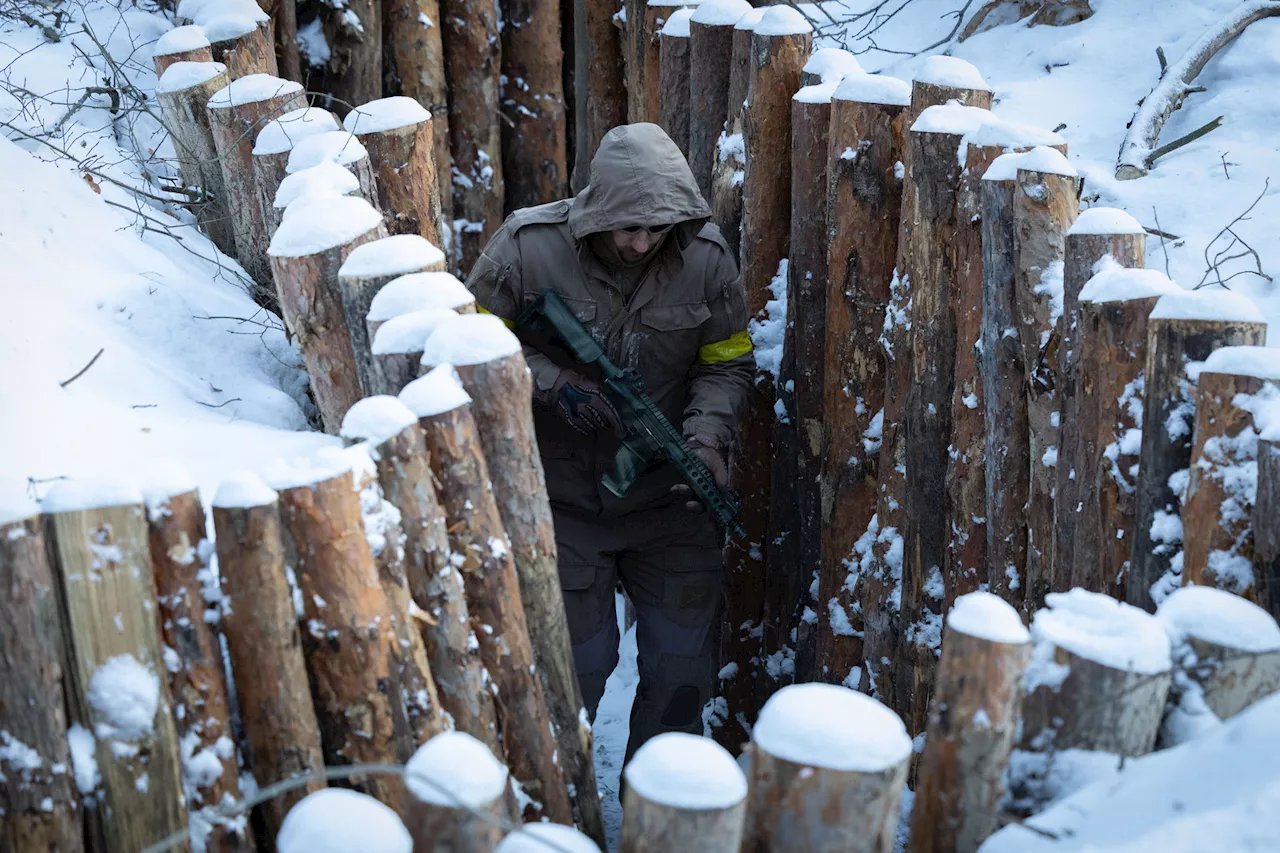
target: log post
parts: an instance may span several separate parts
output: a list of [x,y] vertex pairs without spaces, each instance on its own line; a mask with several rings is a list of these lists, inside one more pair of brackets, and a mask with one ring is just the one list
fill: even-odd
[[893,850],[899,818],[899,803],[912,751],[911,741],[896,715],[873,699],[835,685],[805,684],[783,688],[764,705],[753,733],[746,825],[742,853],[805,849],[817,853],[889,853]]
[[993,91],[976,67],[966,61],[946,55],[931,56],[921,65],[912,81],[912,101],[910,117],[912,126],[926,109],[956,101],[963,105],[989,110],[992,105]]
[[319,200],[303,205],[281,224],[270,244],[271,264],[286,326],[295,332],[326,432],[336,433],[346,410],[362,396],[353,345],[347,329],[338,273],[342,263],[355,247],[386,236],[381,215],[362,199],[341,197]]
[[[0,520],[0,588],[6,592],[0,622],[0,647],[6,650],[0,658],[0,707],[5,713],[4,758],[0,759],[0,806],[5,813],[0,829],[0,844],[11,851],[42,850],[78,853],[84,850],[83,828],[70,760],[64,704],[63,635],[57,597],[41,517],[34,515]],[[36,511],[35,505],[21,508],[19,515]]]
[[330,49],[330,56],[325,67],[326,89],[332,100],[335,111],[344,116],[348,110],[382,97],[383,69],[382,55],[383,51],[382,0],[344,0],[341,6],[322,5],[320,9],[325,39]]
[[566,117],[562,66],[564,58],[561,43],[560,12],[561,0],[500,0],[503,22],[500,66],[506,81],[501,94],[504,120],[501,130],[505,193],[505,212],[559,200],[567,194],[568,182]]
[[1070,409],[1063,408],[1062,422],[1074,424],[1075,447],[1060,446],[1058,464],[1069,464],[1075,473],[1072,490],[1075,506],[1062,508],[1073,516],[1069,529],[1075,542],[1059,544],[1058,555],[1070,556],[1070,562],[1059,565],[1071,585],[1125,600],[1124,587],[1132,541],[1137,458],[1141,443],[1142,392],[1148,317],[1160,296],[1180,289],[1158,271],[1125,269],[1107,259],[1099,263],[1099,272],[1077,293],[1078,313],[1073,341],[1079,348],[1074,367],[1076,390]]
[[525,797],[522,808],[526,819],[546,818],[564,823],[573,820],[561,765],[557,759],[557,734],[553,729],[541,679],[538,675],[512,552],[499,513],[470,400],[451,366],[442,366],[404,388],[400,399],[419,416],[425,434],[432,470],[439,485],[439,496],[448,518],[451,561],[464,576],[472,626],[479,641],[482,660],[494,684],[506,762]]
[[310,794],[291,811],[281,829],[276,849],[278,853],[343,853],[357,849],[385,853],[413,853],[413,841],[396,812],[366,794],[340,788],[329,788]]
[[958,598],[947,614],[936,690],[931,704],[925,748],[922,755],[907,847],[908,853],[973,853],[998,827],[997,817],[1004,788],[1003,776],[1018,725],[1021,682],[1031,651],[1030,636],[1017,610],[1001,598],[986,592],[972,592]]
[[696,850],[705,853],[737,853],[742,841],[747,790],[747,779],[731,755],[713,741],[689,734],[672,732],[659,735],[642,745],[625,768],[624,816],[619,853],[663,853],[674,850]]
[[745,13],[733,27],[729,74],[727,115],[724,130],[717,139],[712,168],[712,221],[720,228],[736,258],[740,255],[743,196],[743,183],[745,175],[744,126],[745,103],[747,96],[749,81],[752,35],[754,27],[761,19],[765,10],[761,8]]
[[660,32],[668,17],[678,8],[687,4],[679,0],[624,0],[628,37],[631,43],[626,68],[626,85],[628,101],[627,123],[658,123],[660,116]]
[[1161,298],[1149,316],[1146,358],[1142,436],[1130,568],[1126,585],[1126,600],[1133,605],[1152,610],[1168,593],[1181,584],[1180,559],[1173,561],[1182,544],[1180,512],[1182,482],[1175,490],[1169,479],[1188,469],[1192,461],[1193,382],[1187,375],[1187,363],[1206,360],[1212,351],[1224,346],[1265,344],[1267,323],[1249,298],[1234,292],[1217,289],[1169,294]]
[[449,118],[450,148],[453,167],[452,200],[453,246],[445,247],[454,269],[465,277],[489,240],[501,224],[504,208],[504,187],[500,135],[500,35],[494,0],[442,0],[440,5],[442,34],[445,53],[445,75],[449,83]]
[[392,97],[362,105],[349,113],[344,120],[345,129],[357,136],[368,151],[378,193],[378,205],[383,212],[388,232],[394,235],[418,235],[436,245],[442,245],[446,224],[440,201],[437,167],[434,157],[434,117],[417,102],[407,97]]
[[188,187],[201,189],[202,197],[195,210],[200,227],[223,253],[232,256],[236,255],[236,244],[228,199],[207,105],[214,93],[224,89],[230,80],[224,65],[209,63],[176,63],[166,69],[156,86],[156,96],[172,138],[183,183]]
[[[260,788],[306,773],[318,773],[325,766],[319,729],[312,701],[300,637],[301,601],[295,602],[286,577],[294,572],[286,557],[275,493],[256,475],[239,475],[225,480],[214,498],[212,510],[220,572],[225,597],[224,630],[244,733],[247,768]],[[318,775],[301,787],[274,798],[256,808],[267,844],[274,840],[289,809],[308,794],[326,786]]]
[[162,77],[164,72],[169,66],[179,62],[212,62],[213,58],[209,40],[201,27],[192,25],[178,27],[162,35],[153,46],[153,65],[157,78]]
[[399,85],[385,94],[405,96],[418,102],[430,113],[433,151],[432,161],[436,178],[437,205],[447,225],[452,218],[452,199],[448,89],[446,77],[441,24],[442,20],[439,0],[383,0],[384,65],[389,66],[388,78]]
[[1199,368],[1188,367],[1189,378],[1195,383],[1195,406],[1191,462],[1181,508],[1183,535],[1182,583],[1188,585],[1216,587],[1256,601],[1252,517],[1256,491],[1257,443],[1261,400],[1280,393],[1280,350],[1263,347],[1225,347],[1213,352]]
[[437,326],[452,319],[455,313],[443,307],[428,307],[396,316],[381,325],[374,337],[372,351],[376,370],[377,394],[396,394],[422,374],[422,358],[426,341]]
[[552,849],[566,853],[601,853],[602,849],[591,839],[572,827],[553,823],[527,824],[506,836],[498,846],[495,853],[542,853],[547,850]]
[[614,127],[627,123],[627,103],[625,71],[623,65],[622,38],[614,19],[618,4],[592,2],[588,0],[574,0],[575,22],[578,26],[575,39],[580,48],[576,91],[577,115],[581,125],[578,138],[582,142],[577,148],[574,166],[575,190],[580,190],[589,180],[589,164],[605,134]]
[[92,792],[85,791],[87,847],[94,850],[137,850],[186,827],[179,748],[166,685],[161,675],[166,667],[158,633],[148,552],[146,518],[141,496],[118,486],[66,480],[54,486],[42,501],[50,561],[55,568],[64,638],[67,707],[74,756],[94,756],[97,766]]
[[233,80],[257,74],[276,76],[279,74],[272,29],[268,22],[259,21],[252,17],[234,13],[211,18],[200,23],[210,43],[213,60],[225,64]]
[[712,175],[717,159],[717,144],[721,133],[726,132],[729,113],[729,81],[732,66],[734,25],[752,9],[746,0],[706,0],[694,10],[689,26],[689,146],[687,156],[690,168],[704,198],[710,203],[712,199]]
[[227,206],[233,231],[238,260],[265,295],[270,292],[271,274],[266,254],[269,241],[266,223],[259,205],[253,179],[252,156],[254,138],[263,124],[287,112],[306,107],[305,97],[299,84],[264,75],[252,75],[236,80],[212,95],[206,106],[218,160],[221,166]]
[[372,299],[366,318],[370,336],[375,337],[380,326],[397,316],[431,308],[440,308],[463,314],[477,313],[475,299],[462,282],[453,275],[442,270],[429,269],[423,272],[401,275],[384,285]]
[[[438,850],[447,850],[456,853],[493,853],[504,834],[501,825],[494,822],[506,818],[505,796],[509,772],[484,743],[468,734],[460,731],[439,734],[421,747],[405,767],[406,783],[411,794],[404,816],[406,825],[414,841],[414,853],[431,853]],[[460,784],[462,772],[466,772],[465,784]],[[487,815],[492,820],[486,821],[479,814]]]
[[690,38],[692,9],[686,7],[675,11],[668,18],[661,31],[660,49],[659,97],[660,101],[659,124],[687,158],[690,152]]
[[314,134],[298,142],[289,154],[285,171],[290,175],[309,169],[326,162],[332,162],[348,170],[357,178],[362,196],[377,209],[380,205],[377,185],[373,166],[366,148],[353,134],[345,130]]
[[584,713],[574,665],[558,568],[554,526],[531,412],[532,380],[518,339],[493,315],[460,315],[437,326],[426,341],[422,358],[423,369],[453,363],[472,404],[471,410],[487,464],[501,523],[509,541],[536,665],[542,677],[551,722],[559,740],[559,763],[568,784],[574,788],[584,830],[601,843],[605,842],[592,758],[592,734]]
[[256,196],[265,222],[268,239],[275,234],[283,217],[283,207],[275,207],[277,193],[288,174],[288,161],[294,146],[312,135],[340,130],[337,119],[329,111],[318,108],[304,108],[290,112],[266,123],[258,133],[252,151],[252,170]]
[[[281,182],[273,203],[273,221],[277,230],[280,222],[289,215],[290,207],[303,200],[308,201],[325,198],[335,198],[345,196],[364,196],[358,178],[349,171],[332,161],[326,161],[287,176]],[[304,206],[297,204],[299,210]]]
[[[903,122],[910,97],[910,85],[891,77],[853,76],[838,85],[832,98],[827,165],[828,286],[823,364],[824,417],[829,425],[821,473],[819,602],[835,600],[843,610],[852,611],[859,602],[864,618],[863,661],[852,657],[857,645],[835,634],[820,634],[816,660],[830,672],[846,672],[865,661],[869,691],[892,708],[892,676],[881,672],[897,651],[897,624],[893,574],[871,559],[871,542],[856,548],[876,518],[878,466],[885,386],[885,359],[881,342],[897,250],[902,179],[896,170],[902,156]],[[845,582],[851,573],[845,560],[856,560],[861,574],[860,596],[855,599]]]
[[1255,582],[1257,586],[1257,600],[1260,606],[1276,618],[1280,618],[1280,525],[1274,520],[1280,517],[1280,427],[1273,422],[1263,432],[1258,447],[1258,478],[1253,525],[1255,541]]
[[227,799],[238,800],[241,795],[222,650],[215,627],[222,619],[222,592],[208,563],[214,547],[205,537],[206,517],[197,489],[171,493],[165,491],[147,495],[149,547],[168,686],[178,736],[186,765],[200,771],[188,771],[187,802],[192,821],[203,824],[210,850],[237,851],[252,843],[243,825],[238,826],[217,816],[215,811]]
[[296,3],[289,0],[259,0],[259,6],[269,13],[274,35],[275,52],[278,69],[278,76],[296,82],[303,82],[298,40]]

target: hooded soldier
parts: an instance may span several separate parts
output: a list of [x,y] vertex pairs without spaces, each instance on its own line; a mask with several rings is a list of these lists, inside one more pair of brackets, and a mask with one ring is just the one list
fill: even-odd
[[[481,309],[510,322],[545,289],[556,291],[616,365],[638,371],[650,396],[724,487],[728,483],[727,460],[755,371],[744,296],[735,262],[679,149],[657,124],[616,127],[605,136],[591,164],[590,184],[575,197],[514,212],[479,257],[467,282]],[[598,374],[558,353],[523,350],[533,377],[535,425],[554,520],[560,577],[576,669],[585,704],[592,719],[618,657],[619,638],[613,594],[619,578],[635,606],[640,680],[632,712],[627,757],[652,736],[669,731],[702,733],[702,707],[711,699],[717,675],[723,544],[714,522],[691,497],[674,467],[666,462],[641,475],[623,499],[612,496],[601,483],[619,446],[616,415],[601,393]]]

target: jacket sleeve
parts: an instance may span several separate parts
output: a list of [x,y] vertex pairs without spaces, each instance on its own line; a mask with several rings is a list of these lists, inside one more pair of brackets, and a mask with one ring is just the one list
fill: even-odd
[[739,421],[751,390],[756,364],[747,324],[748,320],[744,293],[736,265],[726,251],[721,256],[711,275],[707,292],[707,303],[712,315],[701,327],[700,346],[697,359],[690,373],[690,401],[684,413],[683,434],[687,437],[698,435],[713,436],[726,446],[736,439]]
[[[524,299],[519,248],[515,233],[507,223],[495,234],[473,267],[466,283],[468,290],[475,296],[479,311],[497,316],[510,328],[523,308]],[[523,346],[523,353],[533,378],[533,400],[535,405],[547,407],[551,406],[550,391],[561,369],[549,358],[531,347]]]

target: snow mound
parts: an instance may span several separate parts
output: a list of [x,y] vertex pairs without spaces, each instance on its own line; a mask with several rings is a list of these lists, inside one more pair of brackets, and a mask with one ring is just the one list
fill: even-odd
[[686,38],[690,37],[690,20],[694,10],[686,7],[677,10],[668,17],[661,30],[661,35],[665,37]]
[[946,628],[996,643],[1021,644],[1030,641],[1030,635],[1014,608],[998,596],[985,592],[978,591],[958,597],[946,618]]
[[424,376],[412,381],[402,389],[399,397],[420,419],[445,413],[471,403],[471,399],[464,389],[454,367],[446,364],[436,367]]
[[203,62],[181,61],[172,64],[165,69],[156,85],[156,94],[169,94],[182,91],[203,84],[225,72],[226,68],[225,64],[214,62]]
[[78,511],[124,505],[141,504],[145,501],[142,493],[134,487],[115,481],[84,479],[73,479],[58,482],[50,489],[41,502],[41,511],[45,513],[54,513]]
[[1074,177],[1078,174],[1070,165],[1066,158],[1056,149],[1045,146],[1038,146],[1030,151],[1007,153],[996,158],[983,175],[983,180],[1002,181],[1016,180],[1018,171],[1030,171]]
[[1217,288],[1202,290],[1187,290],[1161,297],[1148,319],[1196,320],[1230,322],[1249,322],[1264,323],[1265,319],[1253,301],[1241,293]]
[[199,49],[205,47],[210,47],[211,44],[202,27],[195,25],[187,25],[175,28],[163,34],[152,47],[153,56],[165,56]]
[[397,435],[407,427],[417,425],[418,419],[398,398],[388,395],[375,395],[361,400],[354,404],[343,417],[339,434],[344,438],[368,441],[374,447]]
[[1179,286],[1158,270],[1127,268],[1120,265],[1110,256],[1105,256],[1095,268],[1095,273],[1082,288],[1078,297],[1080,302],[1101,303],[1118,302],[1162,296],[1166,294],[1182,292]]
[[734,25],[734,30],[754,31],[762,19],[766,10],[763,8],[754,8],[750,11],[745,13]]
[[521,829],[506,836],[495,849],[495,853],[548,853],[553,850],[557,853],[600,853],[598,846],[587,836],[572,827],[551,823],[525,824]]
[[440,325],[449,323],[459,315],[449,309],[437,306],[415,310],[393,316],[377,328],[371,347],[371,352],[375,355],[390,355],[423,352],[428,339]]
[[1270,380],[1280,380],[1280,348],[1259,346],[1241,346],[1222,347],[1212,352],[1199,368],[1200,373],[1214,373],[1247,376]]
[[422,802],[453,807],[483,808],[502,798],[507,784],[508,770],[481,741],[466,733],[451,731],[435,735],[416,751],[406,766],[406,784],[414,796]]
[[422,361],[424,365],[451,364],[461,366],[481,364],[521,353],[521,343],[497,316],[486,314],[477,314],[460,315],[436,328],[427,340],[423,352]]
[[225,479],[220,485],[213,500],[212,506],[218,508],[234,509],[239,508],[249,508],[273,504],[278,498],[277,492],[271,488],[256,474],[249,472],[242,472]]
[[346,277],[369,277],[398,275],[424,270],[430,267],[444,265],[445,254],[426,239],[417,234],[402,234],[391,236],[364,244],[354,249],[340,268],[339,275]]
[[370,796],[342,788],[327,788],[309,794],[293,807],[282,822],[276,844],[279,853],[347,853],[358,850],[362,853],[411,853],[413,846],[412,838],[395,812]]
[[817,49],[813,52],[803,68],[803,72],[819,76],[822,83],[831,82],[837,82],[847,76],[854,74],[865,73],[855,57],[845,49],[825,47]]
[[839,85],[841,78],[836,77],[831,80],[803,87],[793,96],[793,101],[803,103],[830,103],[835,92]]
[[182,464],[176,463],[167,468],[157,476],[149,476],[143,484],[142,490],[143,498],[152,518],[165,513],[163,508],[172,498],[198,489],[198,484]]
[[1145,234],[1145,229],[1133,216],[1120,209],[1107,207],[1092,207],[1081,212],[1067,233],[1073,235]]
[[978,130],[982,124],[990,119],[991,113],[987,110],[976,107],[965,106],[956,102],[950,102],[944,105],[932,106],[922,112],[910,129],[914,132],[941,133],[965,136]]
[[745,0],[707,0],[696,7],[692,17],[690,21],[709,26],[728,26],[736,24],[742,17],[752,11],[751,5]]
[[1046,596],[1047,607],[1035,613],[1031,630],[1032,639],[1038,644],[1049,643],[1082,658],[1116,669],[1143,674],[1155,674],[1167,671],[1171,665],[1170,642],[1162,626],[1151,614],[1105,595],[1077,588],[1065,593],[1051,593]]
[[211,43],[216,43],[234,40],[253,32],[257,29],[257,21],[253,15],[236,11],[222,14],[203,20],[200,25]]
[[415,99],[405,96],[393,96],[372,101],[356,108],[347,115],[343,122],[343,127],[351,133],[361,135],[386,131],[430,121],[432,117],[430,112]]
[[901,106],[909,106],[911,98],[911,85],[905,81],[896,78],[878,74],[850,74],[843,79],[833,94],[833,98],[846,101]]
[[[1039,146],[1052,147],[1066,144],[1066,140],[1058,134],[1035,125],[1008,121],[992,115],[973,132],[965,137],[965,142],[978,146],[1002,146],[1008,148],[1033,148]],[[1062,173],[1074,175],[1075,170]]]
[[287,176],[281,182],[272,205],[277,209],[285,209],[301,198],[334,198],[359,194],[361,190],[359,181],[353,173],[331,161],[327,161]]
[[212,0],[212,2],[201,3],[190,17],[194,23],[205,27],[209,21],[228,15],[247,17],[257,23],[263,23],[269,20],[269,16],[260,9],[254,0]]
[[349,166],[367,157],[367,151],[361,142],[352,134],[345,130],[336,130],[312,135],[296,144],[290,154],[286,168],[287,174],[292,174],[331,160],[341,166]]
[[131,655],[123,654],[109,659],[95,670],[90,678],[87,699],[94,712],[95,733],[98,738],[134,742],[139,741],[151,734],[161,698],[159,678],[154,672]]
[[382,215],[361,197],[341,196],[334,198],[309,198],[289,208],[290,215],[284,219],[269,245],[268,254],[273,257],[302,257],[320,253],[345,244],[376,229],[382,222]]
[[279,96],[286,96],[302,91],[302,86],[298,83],[265,74],[253,74],[234,80],[222,89],[212,95],[208,105],[210,109],[224,109],[262,101]]
[[303,139],[316,134],[340,130],[337,118],[328,110],[312,107],[308,107],[288,112],[278,118],[266,123],[258,133],[252,153],[256,155],[271,155],[289,152]]
[[879,772],[897,766],[912,754],[912,744],[901,721],[895,713],[872,698],[840,686],[814,683],[787,686],[773,695],[762,708],[752,736],[755,746],[776,757],[798,764],[844,771]]
[[804,16],[796,9],[789,6],[778,5],[767,7],[759,21],[753,28],[754,34],[767,37],[795,35],[802,35],[812,32],[812,26]]
[[34,500],[22,489],[7,489],[0,489],[0,525],[5,525],[32,517],[40,513],[41,509],[40,504]]
[[942,55],[935,55],[927,58],[920,66],[913,78],[916,82],[935,85],[983,91],[992,91],[991,87],[973,64],[955,57]]
[[461,281],[448,272],[429,271],[399,276],[383,286],[373,298],[366,319],[371,322],[384,322],[402,314],[429,308],[455,309],[474,302],[474,297]]
[[697,810],[729,808],[741,802],[747,794],[747,780],[730,753],[711,739],[684,733],[670,732],[656,736],[639,748],[624,770],[627,784],[637,795],[651,802],[681,809]]
[[288,459],[280,458],[271,461],[263,470],[263,478],[270,487],[279,492],[310,486],[349,473],[356,459],[352,457],[342,455],[344,449],[330,446],[317,450],[313,455]]
[[1258,653],[1280,650],[1280,627],[1272,616],[1260,607],[1244,598],[1222,590],[1200,586],[1188,586],[1177,589],[1159,605],[1156,615],[1176,646],[1192,638],[1247,652]]

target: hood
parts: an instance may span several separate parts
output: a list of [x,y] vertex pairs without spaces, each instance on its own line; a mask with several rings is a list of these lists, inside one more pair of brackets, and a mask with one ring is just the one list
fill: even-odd
[[589,235],[635,225],[650,227],[676,224],[675,234],[682,248],[688,245],[709,218],[711,211],[699,190],[684,156],[666,133],[654,123],[638,123],[614,128],[605,135],[591,164],[590,183],[574,198],[568,220],[572,236],[579,241]]

